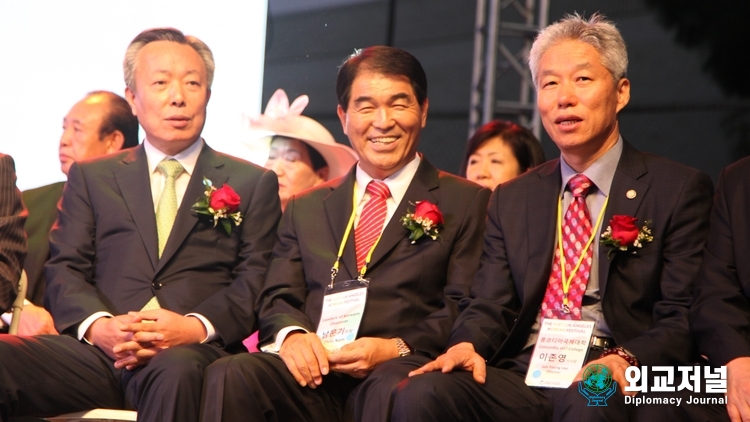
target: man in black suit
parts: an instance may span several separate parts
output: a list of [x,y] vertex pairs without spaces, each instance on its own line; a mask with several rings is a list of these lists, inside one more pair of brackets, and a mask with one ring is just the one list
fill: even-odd
[[[18,415],[49,415],[99,407],[124,407],[137,409],[139,420],[160,421],[197,421],[204,368],[216,359],[238,349],[255,326],[254,306],[271,252],[280,212],[275,173],[214,151],[201,139],[214,69],[213,56],[204,42],[173,29],[155,29],[142,32],[130,43],[124,62],[126,97],[146,134],[142,145],[120,153],[70,166],[57,222],[50,235],[52,256],[44,271],[48,282],[44,303],[53,316],[61,336],[0,337],[0,383],[5,388],[0,396],[0,419]],[[211,210],[205,215],[190,210],[196,199],[207,195],[203,180],[210,180],[215,190],[210,195]]]
[[[63,133],[60,140],[59,151],[62,172],[67,175],[72,163],[93,158],[138,145],[138,122],[126,100],[118,95],[107,91],[93,91],[73,106],[63,120]],[[27,302],[24,307],[18,334],[23,335],[55,334],[54,324],[51,316],[43,306],[45,288],[44,265],[50,256],[49,243],[49,233],[57,217],[57,206],[63,192],[64,182],[59,182],[22,192],[23,201],[28,211],[28,217],[24,226],[28,239],[28,253],[24,262],[24,268],[28,279]]]
[[[284,212],[259,311],[261,352],[219,360],[209,368],[204,390],[204,420],[236,420],[253,417],[257,420],[334,421],[353,417],[358,420],[386,420],[390,390],[408,374],[379,371],[382,363],[413,354],[435,357],[444,347],[461,298],[468,293],[473,273],[477,270],[489,191],[474,184],[435,169],[417,150],[428,109],[426,77],[420,64],[410,53],[391,47],[369,47],[354,54],[344,62],[337,76],[338,113],[344,130],[360,159],[347,176],[327,183],[291,199]],[[334,281],[356,280],[359,275],[369,280],[365,309],[354,340],[340,347],[325,348],[317,332],[322,316],[326,287],[332,282],[331,269],[340,253],[340,264]],[[400,219],[421,202],[422,207],[431,203],[441,211],[445,222],[438,227],[439,237],[424,236],[412,242]],[[378,203],[378,194],[370,188],[385,185],[383,200],[387,205],[377,228],[368,229],[370,204]],[[374,247],[365,242],[369,232],[379,239]],[[440,223],[436,213],[430,221]]]
[[691,326],[698,343],[700,353],[707,356],[712,365],[727,366],[728,395],[727,412],[732,421],[750,420],[750,261],[747,254],[750,249],[750,219],[748,213],[750,202],[750,158],[745,158],[725,168],[720,177],[712,214],[708,239],[701,268],[696,279],[695,300],[690,310]]
[[[398,390],[393,412],[394,421],[513,420],[627,420],[636,407],[625,405],[626,383],[625,372],[629,366],[676,365],[691,363],[692,344],[688,324],[688,308],[692,293],[692,277],[698,268],[708,226],[712,182],[706,174],[667,160],[639,152],[621,138],[617,116],[630,99],[630,82],[626,79],[627,55],[624,42],[614,25],[596,14],[587,20],[577,15],[568,17],[540,32],[531,50],[529,63],[537,91],[537,105],[545,128],[561,152],[561,156],[496,189],[490,202],[482,260],[470,298],[461,304],[462,310],[452,330],[447,351],[432,362],[414,358],[412,375]],[[603,406],[590,406],[575,382],[563,389],[529,387],[524,381],[542,321],[546,319],[595,321],[587,363],[605,365],[620,388]],[[598,241],[608,227],[616,230],[613,216],[637,218],[630,241],[618,233],[625,251]],[[656,420],[661,411],[680,419],[684,406],[641,406],[636,409],[642,420]],[[580,277],[584,284],[579,297],[575,295],[565,281]],[[570,240],[587,225],[591,234]],[[587,209],[588,214],[572,206],[574,202]],[[652,237],[642,230],[648,225]],[[644,236],[635,243],[639,230]],[[581,179],[586,186],[574,186]]]
[[23,231],[23,225],[26,218],[26,214],[20,197],[20,193],[16,187],[16,179],[14,162],[12,157],[0,153],[0,311],[9,310],[16,295],[16,288],[21,272],[21,267],[26,251],[26,240]]

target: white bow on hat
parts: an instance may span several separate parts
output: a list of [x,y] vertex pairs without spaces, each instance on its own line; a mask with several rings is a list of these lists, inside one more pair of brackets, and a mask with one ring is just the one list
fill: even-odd
[[264,114],[248,118],[249,125],[252,129],[268,131],[275,136],[282,136],[302,141],[316,150],[322,155],[329,167],[329,180],[345,175],[358,160],[356,153],[348,146],[337,143],[329,131],[315,120],[300,114],[309,103],[309,97],[305,95],[298,96],[290,105],[287,95],[281,87],[274,92],[265,108]]

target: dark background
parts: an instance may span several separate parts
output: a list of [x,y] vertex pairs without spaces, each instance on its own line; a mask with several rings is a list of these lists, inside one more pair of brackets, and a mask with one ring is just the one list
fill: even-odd
[[[627,43],[630,61],[628,76],[631,82],[631,102],[620,114],[621,134],[640,150],[664,156],[705,171],[715,180],[723,167],[750,153],[750,73],[743,57],[749,50],[750,1],[742,0],[575,0],[550,0],[549,23],[554,22],[567,13],[576,12],[587,15],[599,10],[616,23]],[[427,126],[423,133],[419,149],[438,167],[454,173],[458,171],[468,133],[468,116],[476,3],[468,0],[269,0],[267,43],[263,96],[263,107],[276,88],[284,88],[291,100],[302,94],[310,95],[310,103],[304,113],[325,125],[339,142],[348,143],[336,115],[335,78],[338,66],[356,48],[388,43],[390,33],[395,46],[408,50],[420,60],[428,76],[430,106]],[[541,142],[548,159],[560,154],[545,133]]]

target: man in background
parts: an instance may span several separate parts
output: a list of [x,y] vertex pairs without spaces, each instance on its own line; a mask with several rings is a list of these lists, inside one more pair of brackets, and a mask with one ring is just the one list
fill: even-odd
[[20,193],[16,187],[16,179],[14,163],[12,157],[0,153],[0,311],[9,310],[16,294],[16,285],[21,273],[21,267],[26,251],[26,242],[23,230],[23,226],[26,216],[21,200]]
[[750,247],[750,219],[747,212],[750,200],[750,158],[746,157],[723,170],[720,176],[711,217],[709,234],[701,268],[696,278],[695,299],[690,309],[691,329],[697,340],[700,353],[706,356],[711,364],[717,366],[727,366],[727,414],[733,422],[750,420],[750,292],[750,263],[747,258]]
[[[126,100],[119,95],[106,91],[93,91],[73,106],[63,120],[63,131],[59,145],[59,156],[62,172],[67,175],[72,163],[100,156],[138,145],[138,120],[133,114]],[[27,300],[23,310],[18,335],[56,334],[52,317],[43,305],[45,287],[44,266],[50,255],[49,244],[49,233],[57,217],[57,205],[62,195],[65,181],[51,184],[22,192],[23,201],[28,211],[28,217],[24,226],[28,239],[28,252],[23,267],[27,274],[28,280]],[[5,314],[2,319],[9,320],[9,315]]]

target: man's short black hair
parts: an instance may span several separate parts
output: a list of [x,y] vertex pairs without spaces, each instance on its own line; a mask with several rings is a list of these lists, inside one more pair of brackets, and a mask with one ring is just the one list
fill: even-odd
[[412,55],[406,51],[398,48],[385,46],[374,46],[357,51],[345,60],[337,73],[336,90],[339,104],[345,112],[348,106],[353,82],[360,71],[364,70],[385,75],[405,77],[409,79],[420,107],[424,105],[427,98],[427,80],[426,75],[419,61]]

